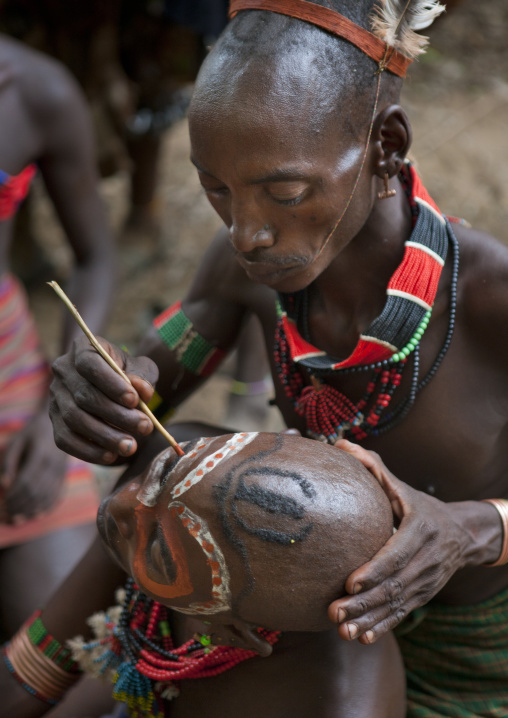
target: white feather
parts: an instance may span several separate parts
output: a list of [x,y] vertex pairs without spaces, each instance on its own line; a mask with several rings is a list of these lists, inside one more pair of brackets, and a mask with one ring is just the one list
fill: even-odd
[[417,34],[418,31],[430,26],[439,15],[445,10],[445,6],[436,0],[394,0],[380,0],[375,6],[371,18],[371,25],[373,33],[389,45],[412,59],[423,53],[429,38]]

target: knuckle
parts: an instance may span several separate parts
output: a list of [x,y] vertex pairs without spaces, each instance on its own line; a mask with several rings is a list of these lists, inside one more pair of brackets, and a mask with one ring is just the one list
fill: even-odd
[[426,520],[423,520],[420,525],[420,529],[425,537],[429,540],[433,540],[437,537],[438,533],[438,529],[437,529],[436,525]]
[[390,600],[388,604],[391,612],[397,612],[401,607],[404,601],[403,597],[402,596],[398,596]]
[[94,404],[95,393],[88,384],[84,384],[79,387],[74,393],[74,399],[78,407],[85,409]]
[[356,608],[356,612],[359,615],[367,613],[370,609],[370,605],[369,602],[363,599],[358,599],[358,600],[355,607]]
[[399,550],[395,553],[393,559],[394,565],[394,569],[396,572],[401,570],[407,566],[408,562],[408,556],[406,552]]
[[386,583],[385,590],[385,594],[387,601],[394,601],[398,600],[402,592],[404,587],[402,583],[399,579],[391,577]]

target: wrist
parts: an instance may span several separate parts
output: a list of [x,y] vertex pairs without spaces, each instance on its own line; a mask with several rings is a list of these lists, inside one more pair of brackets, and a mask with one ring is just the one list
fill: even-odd
[[466,501],[462,502],[453,502],[447,505],[453,512],[453,519],[461,528],[465,536],[462,548],[462,567],[494,564],[500,557],[503,545],[503,528],[499,513],[492,504],[484,501]]

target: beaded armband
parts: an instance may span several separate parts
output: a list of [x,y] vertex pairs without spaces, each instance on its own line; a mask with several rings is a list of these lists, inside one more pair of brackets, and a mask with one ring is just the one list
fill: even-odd
[[32,616],[3,648],[3,653],[6,665],[13,676],[22,686],[25,690],[40,700],[51,705],[57,704],[67,690],[80,678],[81,672],[77,662],[73,660],[70,650],[63,646],[52,636],[47,632],[40,617],[42,612],[38,610]]
[[161,339],[176,355],[178,361],[186,369],[197,376],[208,376],[212,374],[226,355],[226,352],[210,343],[197,332],[181,308],[181,302],[177,302],[154,319],[154,325]]
[[495,507],[499,514],[501,519],[503,530],[503,540],[501,552],[499,558],[494,563],[486,564],[487,566],[494,567],[504,565],[508,563],[508,500],[504,499],[486,499],[483,501],[490,503]]

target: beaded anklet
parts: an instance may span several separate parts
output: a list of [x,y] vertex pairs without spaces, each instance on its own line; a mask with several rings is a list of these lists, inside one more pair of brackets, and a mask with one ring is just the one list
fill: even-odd
[[176,355],[178,362],[186,369],[195,375],[208,376],[212,374],[226,355],[225,351],[213,345],[198,333],[181,308],[181,302],[176,302],[152,321],[161,339]]
[[498,512],[501,519],[503,530],[503,540],[501,552],[499,558],[493,563],[485,564],[486,566],[495,567],[508,564],[508,500],[504,499],[485,499],[484,501],[492,504]]
[[230,389],[230,394],[241,396],[255,396],[268,393],[273,390],[273,383],[270,376],[259,381],[251,382],[244,382],[237,380],[233,380]]
[[32,616],[3,648],[4,659],[9,671],[25,690],[40,700],[51,705],[56,705],[66,692],[81,677],[81,671],[77,663],[73,660],[70,650],[61,645],[56,639],[47,632],[41,620],[41,611],[37,610]]

